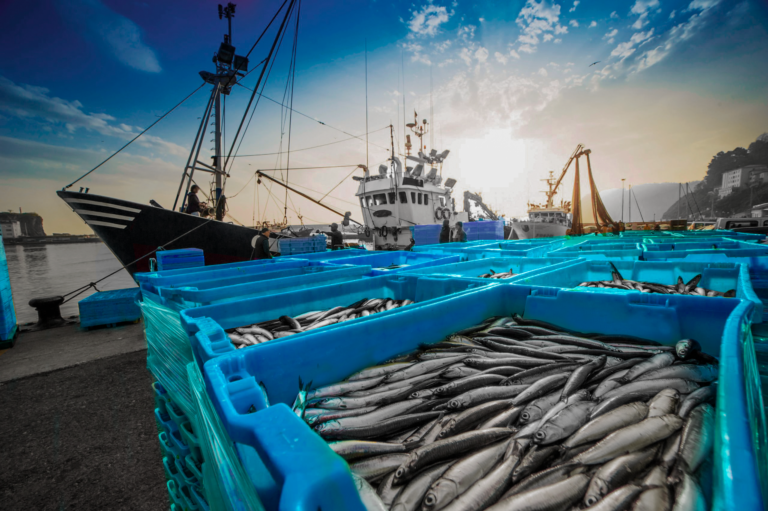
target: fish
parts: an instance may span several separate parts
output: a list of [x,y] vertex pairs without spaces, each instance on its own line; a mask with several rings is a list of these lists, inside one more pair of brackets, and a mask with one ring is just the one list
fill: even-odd
[[482,374],[480,375],[475,375],[459,380],[455,380],[442,386],[432,389],[432,394],[438,396],[450,396],[459,394],[472,389],[499,383],[506,379],[504,376],[492,374]]
[[590,415],[590,420],[593,420],[601,415],[609,412],[614,409],[623,405],[637,401],[645,401],[651,398],[657,394],[658,390],[652,389],[647,389],[631,392],[621,393],[613,397],[607,399],[603,399],[592,411]]
[[424,497],[423,506],[424,511],[438,511],[449,504],[492,470],[502,459],[511,441],[503,440],[481,450],[465,456],[452,465],[430,488]]
[[[569,377],[568,372],[545,377],[527,387],[512,400],[512,404],[516,406],[542,396],[554,390],[559,388],[568,381]],[[518,386],[510,386],[502,388],[515,388]]]
[[582,474],[578,474],[554,484],[513,495],[487,508],[486,511],[526,511],[533,510],[550,511],[568,509],[581,498],[589,482],[589,476]]
[[675,356],[669,353],[663,353],[654,356],[651,358],[633,366],[620,380],[622,384],[630,382],[634,380],[644,373],[669,366],[675,361]]
[[606,400],[622,394],[640,391],[659,391],[667,388],[676,390],[681,393],[686,394],[690,393],[699,388],[699,385],[692,381],[680,379],[659,379],[653,380],[634,381],[610,391],[603,395],[601,400]]
[[345,440],[328,443],[329,447],[336,453],[346,460],[353,460],[357,458],[387,454],[400,453],[405,452],[406,448],[401,444],[355,440]]
[[494,428],[481,431],[471,431],[441,440],[418,448],[410,453],[397,469],[394,484],[401,484],[411,479],[421,468],[440,461],[463,454],[476,448],[510,436],[513,432],[505,428]]
[[673,511],[703,511],[707,509],[706,501],[701,489],[692,476],[688,475],[687,473],[683,473],[681,482],[678,487],[674,501]]
[[476,429],[480,430],[495,427],[507,427],[519,417],[523,409],[521,406],[513,406],[500,412],[478,425]]
[[334,410],[319,408],[314,408],[306,409],[303,416],[306,422],[310,425],[317,425],[325,421],[348,417],[364,415],[378,409],[376,406],[346,410]]
[[525,455],[513,472],[512,479],[513,482],[520,481],[536,471],[540,467],[557,453],[558,449],[556,446],[546,446],[534,445]]
[[522,425],[540,420],[548,410],[552,408],[560,399],[560,391],[556,391],[539,398],[527,404],[521,413],[519,421]]
[[565,384],[561,394],[561,400],[565,400],[582,386],[587,379],[594,371],[599,370],[605,365],[607,358],[604,354],[595,360],[581,366],[573,371]]
[[405,486],[395,498],[390,511],[415,511],[421,503],[425,494],[434,482],[444,474],[455,462],[453,459],[436,465],[429,469],[422,472]]
[[545,423],[541,425],[534,435],[533,440],[535,443],[543,445],[551,444],[568,437],[576,431],[588,421],[589,414],[594,407],[595,403],[587,401],[569,404]]
[[616,511],[626,509],[635,499],[643,491],[643,487],[637,485],[629,484],[614,490],[598,502],[591,506],[583,509],[591,511]]
[[398,363],[395,363],[372,367],[364,369],[354,374],[347,378],[348,381],[352,381],[362,379],[367,379],[389,374],[405,368],[414,364],[414,362],[402,362]]
[[402,487],[393,485],[394,476],[394,472],[391,472],[381,480],[376,490],[377,495],[378,495],[385,507],[385,509],[390,509],[391,506],[394,500],[403,488]]
[[443,414],[443,412],[433,411],[394,417],[373,424],[355,427],[343,427],[338,425],[338,421],[327,421],[314,428],[316,432],[325,438],[330,439],[362,439],[377,438],[402,431],[408,428],[417,427],[422,424],[430,421]]
[[670,492],[665,484],[658,486],[649,486],[637,497],[630,511],[669,511],[672,505]]
[[517,385],[534,383],[544,377],[567,372],[578,367],[578,364],[567,362],[569,363],[559,363],[544,365],[519,372],[509,377],[500,384],[502,385]]
[[591,465],[603,463],[619,456],[640,450],[668,437],[681,428],[683,424],[683,420],[677,416],[671,414],[665,416],[649,418],[637,423],[623,428],[610,434],[590,449],[573,458],[573,462]]
[[715,428],[715,410],[710,404],[702,404],[692,411],[683,428],[678,454],[677,464],[673,471],[672,479],[681,480],[680,472],[694,473],[711,452],[714,444]]
[[710,383],[718,378],[719,367],[715,365],[701,365],[684,364],[680,365],[674,365],[659,369],[647,372],[635,379],[635,381],[672,378],[678,378],[701,383]]
[[494,387],[484,387],[470,390],[451,399],[448,404],[448,408],[454,410],[461,410],[490,401],[502,399],[510,399],[515,397],[527,389],[528,385],[516,385],[518,386]]
[[455,357],[419,362],[399,370],[386,375],[384,381],[388,383],[404,380],[435,371],[442,368],[449,366],[466,358],[466,355],[459,355]]
[[686,360],[692,356],[696,353],[701,352],[702,349],[700,344],[696,341],[692,339],[685,339],[677,342],[675,346],[675,352],[678,359],[682,360]]
[[466,431],[476,425],[481,421],[511,406],[509,400],[500,400],[496,401],[491,401],[465,410],[449,421],[443,427],[437,438],[445,438]]
[[678,391],[673,389],[665,389],[661,391],[648,403],[649,407],[648,417],[655,417],[674,413],[677,408],[680,395]]
[[586,472],[588,467],[579,465],[563,464],[559,464],[551,468],[534,473],[517,483],[504,494],[499,500],[503,500],[513,495],[536,489],[542,487],[557,483],[575,475]]
[[678,415],[683,418],[687,418],[691,411],[700,404],[705,403],[713,403],[717,394],[717,387],[715,383],[709,386],[703,387],[692,392],[683,400],[678,411]]
[[408,458],[409,454],[398,453],[394,454],[390,454],[373,457],[350,464],[349,466],[352,473],[357,475],[365,479],[369,482],[374,481],[386,475],[395,470]]
[[594,505],[604,497],[616,489],[622,486],[641,473],[653,462],[658,450],[656,446],[615,458],[601,466],[592,477],[584,498],[584,504],[589,507]]
[[384,378],[384,376],[377,377],[363,380],[358,380],[325,386],[311,391],[307,393],[307,399],[311,399],[323,397],[337,396],[360,390],[367,390],[381,383]]
[[585,424],[563,442],[562,447],[566,449],[592,442],[600,439],[624,427],[635,424],[646,418],[649,408],[647,404],[641,401],[635,401],[617,408],[591,420]]
[[352,478],[362,502],[367,511],[387,511],[388,507],[383,503],[381,499],[377,494],[375,489],[363,478],[353,473]]
[[593,393],[594,398],[600,398],[606,393],[622,385],[621,379],[630,369],[623,369],[605,378],[597,387]]

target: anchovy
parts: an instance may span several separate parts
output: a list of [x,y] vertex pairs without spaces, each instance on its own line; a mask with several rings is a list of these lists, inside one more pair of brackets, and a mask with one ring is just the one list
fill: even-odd
[[568,449],[580,445],[598,440],[603,438],[609,434],[622,428],[637,423],[646,418],[649,409],[648,405],[641,401],[637,401],[621,406],[609,412],[591,420],[573,434],[562,444],[564,448]]
[[512,317],[513,321],[520,326],[516,327],[535,333],[535,329],[543,329],[548,331],[563,332],[567,332],[567,330],[553,324],[545,322],[540,320],[528,319],[522,317],[518,314],[513,314]]
[[484,477],[479,480],[446,507],[443,511],[473,511],[485,509],[489,505],[496,501],[508,486],[513,476],[513,470],[520,461],[523,448],[516,441],[509,445],[508,454],[500,464]]
[[432,468],[422,472],[405,486],[395,499],[390,511],[414,511],[418,508],[430,486],[438,479],[454,464],[454,459],[437,465]]
[[522,371],[508,378],[501,383],[501,385],[509,385],[530,384],[535,382],[544,377],[558,374],[565,373],[580,366],[575,363],[556,363],[554,364],[545,365]]
[[600,467],[592,477],[584,499],[584,504],[591,507],[614,490],[622,486],[645,470],[654,459],[658,450],[655,446],[647,449],[618,457]]
[[254,325],[254,326],[247,327],[241,328],[237,328],[236,331],[241,334],[246,334],[257,335],[262,336],[269,340],[273,340],[274,338],[273,334],[269,331],[263,328],[260,328]]
[[685,360],[689,358],[702,350],[701,345],[696,341],[692,339],[685,339],[677,342],[675,346],[675,350],[677,357],[681,360]]
[[372,378],[392,373],[413,365],[414,365],[413,361],[406,363],[395,363],[367,368],[352,375],[347,380],[349,381]]
[[692,476],[684,472],[676,496],[673,511],[704,511],[707,507],[703,494],[699,486]]
[[636,379],[635,381],[671,378],[679,378],[700,383],[708,383],[718,379],[719,367],[715,365],[701,365],[683,364],[669,366],[662,369],[647,372]]
[[460,380],[455,380],[445,385],[432,389],[432,394],[439,396],[451,396],[459,394],[472,389],[500,383],[506,378],[500,375],[483,374],[471,376]]
[[600,370],[606,363],[607,358],[604,354],[597,359],[581,366],[572,373],[565,384],[561,394],[561,400],[565,400],[572,394],[578,390],[590,375],[590,374],[596,370]]
[[513,328],[495,327],[486,331],[486,333],[490,334],[504,337],[517,340],[530,338],[534,336],[534,333],[524,330],[520,328]]
[[[362,397],[401,388],[409,387],[427,380],[440,378],[441,371],[437,371],[408,379],[390,383],[382,384],[376,387],[370,389],[350,392],[344,395],[344,397]],[[355,380],[358,381],[367,381],[365,380]]]
[[396,381],[404,380],[427,373],[430,373],[460,361],[467,357],[464,355],[460,355],[455,357],[419,362],[398,371],[387,374],[384,380],[389,383]]
[[533,401],[526,406],[521,413],[519,423],[524,424],[538,421],[550,409],[559,401],[560,393],[556,391]]
[[564,408],[545,423],[541,425],[534,435],[534,442],[544,445],[553,443],[568,437],[576,431],[588,421],[589,414],[596,404],[592,402],[578,402],[569,405]]
[[528,511],[532,510],[549,511],[568,509],[581,498],[589,482],[589,475],[579,474],[554,484],[511,496],[487,508],[487,511]]
[[620,380],[630,369],[624,369],[613,374],[604,379],[597,387],[593,393],[595,398],[599,398],[608,392],[622,385]]
[[655,356],[632,367],[628,372],[621,380],[622,383],[626,383],[634,380],[644,373],[669,366],[675,361],[675,356],[670,353],[662,353]]
[[550,335],[533,337],[536,340],[542,340],[556,342],[563,344],[567,344],[584,348],[602,350],[619,353],[622,351],[604,342],[578,337],[559,334],[560,335]]
[[634,381],[608,392],[602,396],[602,400],[610,399],[612,397],[622,394],[640,391],[647,391],[654,390],[657,392],[667,388],[674,389],[683,394],[687,394],[699,388],[699,385],[691,381],[679,379],[659,379],[657,380],[652,380]]
[[310,425],[316,425],[326,421],[331,420],[349,417],[364,415],[378,409],[376,406],[346,410],[335,410],[319,408],[314,408],[306,409],[303,416],[306,422]]
[[484,387],[468,391],[455,397],[449,401],[448,408],[456,410],[463,409],[490,401],[502,399],[511,399],[527,389],[528,385],[520,385],[516,386],[496,387]]
[[482,404],[463,411],[443,426],[438,438],[445,438],[470,429],[481,421],[510,406],[509,400],[500,400],[498,401],[493,401]]
[[425,438],[429,436],[433,429],[440,431],[442,422],[445,415],[444,411],[435,419],[423,425],[405,439],[403,442],[407,450],[420,446]]
[[520,481],[536,471],[540,467],[555,454],[558,450],[557,446],[546,446],[534,445],[526,454],[513,472],[512,482]]
[[478,425],[476,429],[479,430],[496,427],[507,427],[519,417],[523,409],[521,406],[514,406],[497,414]]
[[498,343],[491,341],[485,341],[484,344],[485,345],[494,351],[502,353],[506,353],[529,357],[562,361],[568,361],[569,358],[555,353],[545,352],[536,349],[509,345]]
[[458,378],[463,378],[469,376],[476,375],[482,372],[481,370],[469,367],[463,366],[459,366],[461,367],[452,368],[445,370],[441,375],[442,377],[447,378],[453,379]]
[[390,508],[394,500],[403,488],[401,487],[393,486],[394,472],[392,472],[382,479],[376,491],[377,494],[380,498],[386,509]]
[[352,474],[352,478],[365,509],[368,511],[387,511],[387,506],[385,505],[377,494],[375,489],[363,478],[353,473]]
[[307,393],[307,398],[310,399],[323,397],[343,395],[350,392],[361,390],[366,390],[376,386],[385,378],[381,376],[376,378],[339,383],[321,387]]
[[315,429],[316,432],[325,438],[338,439],[364,439],[380,437],[396,433],[405,429],[414,427],[429,421],[441,415],[443,413],[434,411],[395,417],[370,425],[351,428],[339,428],[337,421],[329,421],[319,425]]
[[621,429],[609,435],[590,449],[580,454],[573,459],[574,462],[592,465],[602,463],[621,455],[640,450],[668,437],[682,427],[683,420],[672,414],[664,416],[646,419],[636,424]]
[[637,485],[629,484],[613,491],[596,504],[584,509],[591,511],[615,511],[625,509],[630,505],[643,490],[643,487]]
[[648,403],[649,407],[648,417],[655,417],[670,414],[674,414],[677,408],[680,396],[679,392],[673,389],[665,389],[661,391]]
[[592,411],[590,415],[590,421],[623,405],[637,401],[646,401],[654,396],[658,393],[659,390],[651,389],[637,391],[624,393],[608,399],[603,399]]
[[401,401],[377,408],[363,408],[354,410],[370,410],[362,414],[351,416],[342,416],[341,414],[345,412],[350,412],[353,410],[331,410],[338,412],[338,418],[334,418],[339,427],[344,428],[352,428],[372,425],[384,420],[408,413],[419,413],[418,407],[429,402],[425,399],[418,399],[414,400]]
[[532,474],[510,488],[500,499],[500,501],[514,495],[557,483],[576,475],[586,472],[588,467],[584,466],[566,464],[563,464]]
[[717,393],[717,388],[716,384],[712,384],[711,386],[703,387],[690,393],[682,402],[678,414],[681,418],[686,418],[692,410],[700,404],[705,403],[714,403]]
[[418,448],[410,453],[407,459],[398,467],[395,479],[395,484],[400,484],[411,479],[421,468],[436,462],[460,455],[478,447],[510,436],[512,432],[505,428],[496,428],[480,431],[472,431],[438,441]]
[[465,359],[464,358],[463,363],[468,366],[483,370],[496,367],[509,366],[522,370],[524,368],[538,367],[539,366],[553,363],[555,361],[540,359],[517,357],[509,357],[494,359],[474,357]]
[[346,460],[351,460],[362,457],[396,453],[401,453],[406,450],[405,446],[401,444],[393,444],[381,442],[376,442],[356,440],[346,440],[342,441],[332,442],[328,444],[334,452]]
[[665,484],[660,486],[650,486],[649,489],[644,490],[635,501],[631,510],[632,511],[669,511],[671,507],[671,498],[670,493]]
[[370,458],[350,464],[349,466],[352,473],[364,478],[369,482],[386,475],[396,469],[408,458],[409,454],[387,454]]
[[474,484],[492,470],[502,459],[508,447],[509,441],[503,440],[491,446],[466,456],[458,461],[445,472],[440,479],[435,482],[427,492],[423,501],[423,509],[429,511],[436,511],[440,510],[466,491]]
[[[512,404],[516,406],[537,398],[559,388],[569,380],[569,373],[563,373],[545,377],[534,383],[518,395],[512,400]],[[504,387],[505,388],[515,388],[514,386]]]
[[714,444],[715,428],[715,411],[713,407],[707,404],[702,404],[693,410],[684,426],[680,442],[677,465],[673,473],[678,480],[682,471],[693,473],[711,452]]

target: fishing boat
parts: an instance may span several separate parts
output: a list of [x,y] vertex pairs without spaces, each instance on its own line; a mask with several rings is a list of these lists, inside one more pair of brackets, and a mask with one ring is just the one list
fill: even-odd
[[549,178],[543,181],[548,185],[548,190],[544,192],[548,201],[544,204],[528,203],[528,218],[511,223],[512,230],[510,234],[512,238],[522,239],[541,238],[564,236],[572,224],[570,206],[570,202],[561,201],[559,205],[554,205],[554,199],[559,181],[554,180],[554,173],[550,172]]

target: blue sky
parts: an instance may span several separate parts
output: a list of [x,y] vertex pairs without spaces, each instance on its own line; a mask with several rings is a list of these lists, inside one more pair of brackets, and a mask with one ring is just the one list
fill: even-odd
[[[402,152],[404,98],[406,117],[431,117],[432,133],[426,137],[427,146],[452,150],[442,174],[459,180],[458,190],[482,191],[492,204],[509,215],[524,215],[527,200],[541,200],[539,180],[560,169],[578,142],[591,147],[595,178],[600,189],[617,188],[623,178],[632,183],[700,180],[713,153],[747,145],[768,128],[768,42],[766,2],[713,0],[639,0],[624,2],[518,0],[509,2],[349,2],[331,1],[302,3],[293,108],[327,125],[294,114],[290,147],[297,149],[338,142],[322,148],[291,153],[291,167],[340,166],[336,169],[292,171],[289,181],[318,198],[341,183],[325,200],[331,205],[359,217],[350,172],[366,159],[366,144],[349,136],[365,134],[365,46],[368,64],[369,163],[374,167],[389,156],[389,123],[395,124],[396,152]],[[226,27],[216,16],[216,2],[170,1],[161,3],[89,0],[53,0],[25,4],[5,2],[0,6],[0,43],[9,50],[0,62],[0,208],[40,212],[49,232],[88,232],[88,228],[55,196],[54,191],[89,169],[200,85],[199,70],[212,70],[211,58]],[[207,97],[205,88],[123,153],[82,183],[92,192],[142,202],[153,199],[169,207]],[[227,186],[232,216],[246,225],[261,218],[282,219],[285,194],[261,185],[255,194],[253,170],[286,166],[286,155],[238,158]],[[275,153],[280,148],[281,107],[267,102],[260,104],[239,154]],[[246,51],[279,5],[278,1],[238,3],[233,32],[238,54]],[[288,196],[289,220],[297,223],[299,211],[307,223],[329,222],[333,216],[300,198]],[[289,53],[284,45],[266,88],[267,96],[280,100],[285,86]],[[234,133],[250,93],[238,88],[227,101],[227,133]],[[261,60],[268,46],[260,45],[251,61]],[[253,86],[255,73],[243,83]]]

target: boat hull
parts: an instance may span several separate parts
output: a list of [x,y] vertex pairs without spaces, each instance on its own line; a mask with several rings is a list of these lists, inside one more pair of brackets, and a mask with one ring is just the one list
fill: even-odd
[[516,234],[518,239],[525,239],[542,238],[564,236],[568,228],[567,226],[559,224],[542,222],[516,222],[511,224],[513,232]]
[[73,209],[105,244],[131,275],[150,270],[149,263],[151,256],[143,257],[162,246],[166,250],[189,248],[197,248],[204,251],[206,264],[222,264],[250,260],[253,254],[252,240],[259,235],[255,229],[209,219],[161,208],[103,196],[75,192],[59,191],[58,195]]

